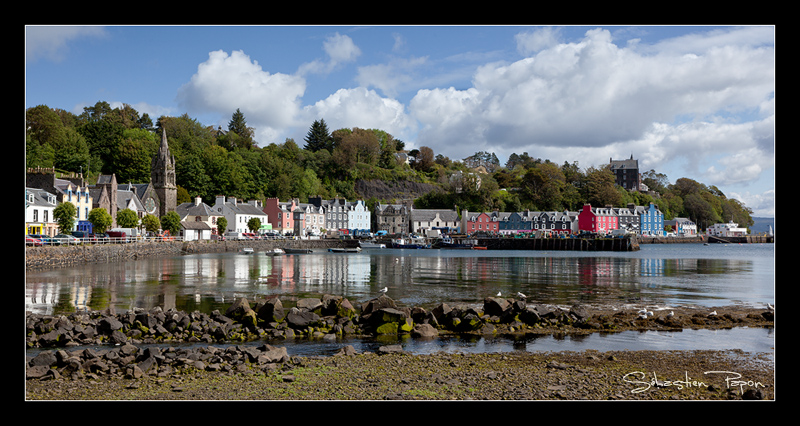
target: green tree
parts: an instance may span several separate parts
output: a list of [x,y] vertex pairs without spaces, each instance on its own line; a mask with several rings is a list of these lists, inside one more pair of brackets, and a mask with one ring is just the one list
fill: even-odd
[[58,226],[61,233],[66,233],[71,232],[74,226],[77,210],[74,204],[67,202],[61,202],[53,211],[53,216]]
[[180,217],[176,211],[170,211],[160,218],[161,226],[162,230],[169,230],[170,234],[174,236],[179,235],[180,229],[181,231]]
[[156,215],[148,214],[143,217],[142,221],[142,225],[143,225],[146,231],[150,232],[155,233],[159,230],[160,226],[160,221]]
[[138,227],[139,221],[137,214],[132,209],[126,208],[127,209],[122,209],[117,212],[116,221],[118,226],[122,228],[134,228]]
[[226,233],[227,227],[227,219],[224,217],[219,217],[217,220],[217,231],[218,235],[223,235]]
[[104,233],[110,228],[113,223],[113,217],[109,214],[105,208],[94,208],[89,212],[88,219],[92,224],[94,233]]
[[261,227],[261,222],[259,218],[254,217],[254,218],[249,219],[247,223],[248,229],[252,232],[257,232]]
[[333,149],[333,139],[323,118],[319,120],[315,120],[304,139],[306,143],[304,149],[314,152],[322,150],[326,150],[331,153]]
[[243,113],[238,108],[233,114],[231,119],[228,124],[228,131],[236,134],[239,138],[231,138],[232,143],[233,141],[232,147],[236,148],[236,147],[248,149],[252,148],[254,143],[253,136],[253,128],[248,127]]
[[590,168],[586,174],[586,182],[584,198],[589,204],[596,207],[600,207],[608,205],[615,206],[619,206],[621,202],[621,197],[615,186],[615,178],[613,172],[607,168],[599,168],[601,169]]

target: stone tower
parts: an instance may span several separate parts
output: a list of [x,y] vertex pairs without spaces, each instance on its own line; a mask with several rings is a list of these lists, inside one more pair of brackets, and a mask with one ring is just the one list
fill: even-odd
[[162,137],[161,144],[157,153],[152,159],[151,168],[151,183],[159,198],[158,214],[162,218],[167,212],[176,210],[177,202],[177,192],[175,166],[175,161],[174,156],[170,154],[166,135],[166,131],[162,128]]

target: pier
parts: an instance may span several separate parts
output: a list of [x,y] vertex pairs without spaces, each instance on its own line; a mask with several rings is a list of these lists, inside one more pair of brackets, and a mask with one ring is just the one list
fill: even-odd
[[635,238],[625,237],[621,238],[516,238],[478,239],[478,245],[486,247],[489,250],[536,250],[559,251],[608,251],[625,252],[636,251],[640,250],[638,242]]

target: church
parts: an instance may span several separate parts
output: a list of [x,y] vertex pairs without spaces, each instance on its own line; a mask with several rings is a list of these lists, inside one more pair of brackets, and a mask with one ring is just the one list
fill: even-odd
[[[88,189],[93,208],[104,208],[113,218],[112,228],[117,227],[116,220],[117,212],[127,208],[133,210],[140,219],[149,214],[160,218],[168,212],[177,210],[177,193],[175,160],[169,149],[165,130],[162,130],[161,143],[157,152],[153,157],[151,163],[151,175],[150,182],[144,183],[122,183],[118,182],[115,175],[99,175],[95,185],[89,185]],[[54,169],[28,170],[26,186],[36,188],[55,193],[57,184],[67,178],[56,178]],[[74,177],[67,179],[80,187],[86,187],[82,176]]]

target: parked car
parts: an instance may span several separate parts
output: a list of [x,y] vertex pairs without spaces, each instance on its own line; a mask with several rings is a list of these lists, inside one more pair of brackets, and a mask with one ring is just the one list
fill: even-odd
[[52,240],[57,244],[80,244],[82,240],[70,234],[59,234],[54,236]]
[[30,236],[26,236],[26,246],[42,246],[43,244],[41,240],[34,238]]
[[38,240],[44,245],[52,244],[51,237],[41,234],[31,234],[27,236]]

